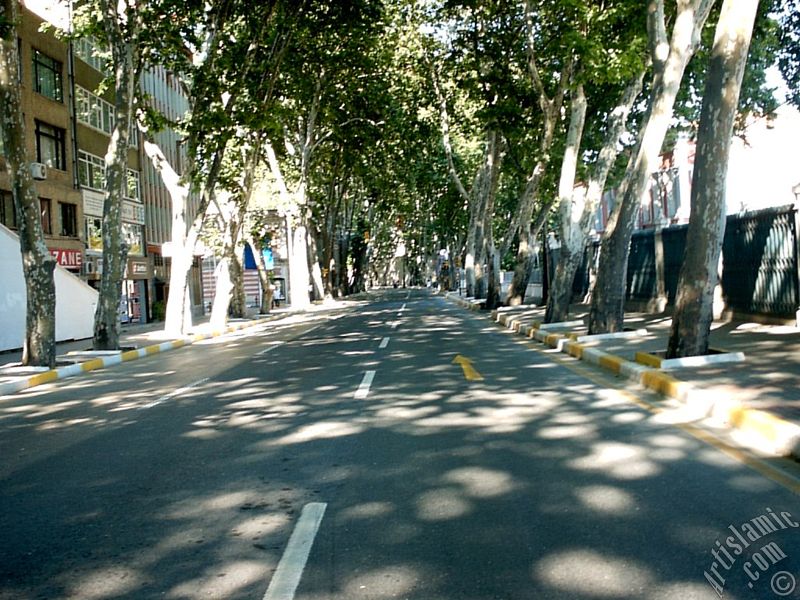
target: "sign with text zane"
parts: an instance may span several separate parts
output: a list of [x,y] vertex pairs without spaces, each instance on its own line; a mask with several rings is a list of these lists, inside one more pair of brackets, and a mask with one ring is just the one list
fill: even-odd
[[70,270],[80,270],[83,262],[83,252],[80,250],[54,248],[49,250],[50,252],[60,266]]

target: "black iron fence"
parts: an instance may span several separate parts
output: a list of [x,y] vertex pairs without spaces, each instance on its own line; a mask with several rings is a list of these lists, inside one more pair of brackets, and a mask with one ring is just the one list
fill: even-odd
[[[798,247],[797,214],[793,206],[787,206],[728,216],[722,251],[722,292],[728,309],[738,312],[788,318],[794,318],[800,304],[800,283],[798,279]],[[627,299],[646,302],[656,297],[658,288],[654,229],[634,233],[631,242],[627,275]],[[687,225],[662,229],[664,287],[670,306],[675,300],[679,275],[685,249]]]
[[783,316],[794,316],[798,306],[798,256],[796,211],[790,208],[781,210],[765,210],[740,217],[728,217],[723,247],[723,262],[722,285],[727,304],[732,308],[745,312]]

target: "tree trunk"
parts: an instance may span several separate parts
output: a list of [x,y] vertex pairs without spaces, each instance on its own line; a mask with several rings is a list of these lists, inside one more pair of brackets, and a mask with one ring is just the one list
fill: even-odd
[[230,265],[231,277],[233,284],[233,292],[231,300],[231,304],[230,313],[232,317],[242,319],[247,318],[247,300],[244,285],[244,269],[242,261],[238,254],[234,254],[231,259]]
[[252,235],[247,235],[246,242],[250,247],[255,259],[261,289],[260,314],[267,314],[271,312],[273,297],[273,291],[261,246],[256,241]]
[[[172,237],[172,249],[170,261],[169,293],[166,306],[164,332],[174,336],[179,336],[188,332],[191,328],[193,323],[191,305],[191,299],[189,291],[189,276],[194,258],[194,249],[196,236],[188,237],[184,234],[179,238]],[[173,196],[172,201],[175,207],[175,200]]]
[[103,245],[102,272],[94,325],[93,346],[95,350],[119,350],[119,309],[121,290],[128,250],[127,244],[122,238],[122,221],[121,216],[123,200],[126,194],[128,181],[128,159],[129,139],[138,61],[134,23],[128,23],[123,31],[120,22],[134,21],[124,8],[118,8],[116,4],[103,0],[101,4],[105,33],[112,54],[115,71],[114,76],[114,127],[105,157],[105,184],[102,229]]
[[[562,241],[557,268],[547,305],[547,322],[566,321],[569,316],[569,303],[571,299],[573,283],[584,253],[595,217],[595,212],[603,193],[608,175],[618,155],[619,141],[626,128],[626,122],[631,109],[641,90],[644,72],[642,71],[629,82],[622,94],[617,105],[606,120],[606,135],[596,163],[592,171],[584,198],[581,191],[573,199],[576,203],[571,214],[581,212],[578,221],[569,220],[569,232],[562,233]],[[562,231],[565,226],[565,215],[562,213]]]
[[684,260],[680,275],[678,293],[667,353],[668,358],[707,354],[710,329],[713,318],[713,296],[717,281],[717,268],[725,229],[726,215],[725,197],[728,159],[733,126],[755,17],[759,0],[725,0],[720,14],[711,55],[699,127],[691,199],[691,210]]
[[[486,295],[486,275],[484,267],[486,262],[486,241],[484,232],[485,230],[485,216],[476,228],[475,257],[473,272],[474,272],[474,297],[477,299],[483,299]],[[478,212],[482,212],[482,205]]]
[[[289,289],[288,300],[294,309],[306,309],[310,304],[309,288],[310,282],[309,249],[308,245],[306,188],[308,162],[313,144],[313,118],[311,118],[304,137],[301,143],[303,148],[300,169],[300,180],[294,194],[289,193],[281,168],[271,144],[265,140],[264,146],[271,172],[276,180],[282,200],[291,207],[287,218],[292,223],[287,225],[287,243],[289,270]],[[316,110],[312,108],[312,117],[316,116]]]
[[10,178],[17,221],[22,265],[26,287],[26,324],[22,360],[23,365],[54,367],[56,356],[55,331],[55,315],[56,301],[54,277],[55,260],[46,247],[41,220],[41,209],[30,171],[30,164],[26,152],[24,124],[20,98],[17,33],[15,25],[19,19],[17,0],[4,0],[1,18],[6,22],[2,32],[2,47],[0,51],[0,112],[2,116],[2,138],[7,171]]
[[514,306],[523,303],[534,259],[535,240],[539,230],[546,221],[551,202],[545,202],[534,224],[531,223],[538,198],[539,188],[549,166],[556,127],[560,120],[564,97],[571,79],[575,59],[571,55],[561,72],[557,90],[552,99],[548,96],[539,71],[536,48],[537,38],[535,22],[536,9],[533,0],[526,0],[525,12],[529,77],[537,94],[543,121],[543,125],[538,149],[539,155],[533,170],[527,180],[525,188],[520,197],[516,213],[504,237],[500,253],[503,257],[511,247],[514,239],[518,237],[518,247],[513,279],[508,292],[507,305]]
[[230,298],[233,290],[233,283],[231,279],[230,256],[226,253],[216,265],[214,273],[215,283],[215,289],[210,318],[210,324],[213,330],[218,330],[222,329],[227,325],[228,310]]
[[575,267],[572,263],[581,261],[583,237],[579,222],[584,211],[585,195],[574,191],[577,166],[580,147],[582,140],[587,108],[587,102],[582,84],[578,84],[573,93],[570,112],[570,120],[562,163],[559,187],[559,209],[561,220],[561,241],[560,256],[545,313],[545,323],[563,321],[568,313],[572,294],[572,281]]
[[300,222],[294,229],[292,233],[290,263],[289,267],[290,271],[290,303],[293,308],[298,309],[302,309],[306,308],[310,305],[309,288],[310,281],[308,263],[307,232],[306,226]]
[[352,279],[347,293],[357,293],[366,290],[365,274],[368,270],[367,259],[367,243],[362,235],[366,228],[366,223],[359,221],[358,228],[358,232],[354,238],[352,244],[352,254],[353,270]]
[[487,165],[491,151],[491,141],[488,136],[492,133],[487,130],[486,147],[483,160],[479,169],[475,176],[469,195],[467,203],[469,212],[469,221],[466,239],[465,258],[464,262],[466,285],[466,296],[471,297],[483,297],[481,288],[483,275],[482,262],[484,216],[483,205],[485,198],[485,182],[487,175]]
[[[222,329],[227,325],[228,315],[242,319],[246,314],[243,279],[243,270],[238,251],[244,216],[247,206],[248,196],[246,190],[244,197],[223,192],[214,200],[217,208],[216,225],[222,236],[222,244],[221,259],[217,264],[214,275],[216,284],[210,319],[211,326],[215,329]],[[247,189],[246,183],[243,187]]]
[[191,309],[188,291],[188,275],[192,264],[194,244],[188,247],[186,213],[189,203],[189,189],[169,163],[160,148],[149,136],[148,132],[140,129],[144,138],[143,149],[155,170],[160,176],[170,196],[171,203],[170,276],[170,289],[166,306],[164,331],[176,336],[187,332],[192,327]]
[[489,159],[486,181],[484,221],[487,273],[486,308],[492,310],[501,304],[500,257],[495,244],[494,225],[494,216],[496,196],[502,164],[505,154],[505,141],[497,131],[492,131],[489,139],[491,143],[491,153]]
[[[672,39],[668,46],[664,31],[663,0],[649,0],[648,9],[651,46],[656,48],[654,55],[654,80],[641,140],[632,166],[623,183],[624,192],[621,200],[610,220],[602,244],[597,277],[590,310],[589,329],[590,334],[622,331],[623,327],[627,267],[630,241],[642,199],[671,121],[674,104],[686,66],[695,50],[712,1],[702,0],[680,3],[678,14],[675,18]],[[667,46],[669,54],[665,57],[661,55]]]
[[311,278],[313,301],[321,301],[325,296],[325,292],[322,280],[322,272],[320,266],[317,242],[317,236],[312,228],[308,233],[308,253],[307,257],[309,273]]
[[232,289],[231,302],[229,312],[231,317],[243,319],[247,317],[247,302],[244,284],[244,267],[240,253],[237,249],[239,244],[237,239],[237,245],[230,254],[229,262],[230,276],[232,284]]
[[532,229],[529,225],[529,230],[520,232],[520,238],[514,266],[512,281],[509,287],[506,303],[510,306],[517,306],[523,303],[529,280],[535,254],[535,245],[534,241],[535,237],[532,233]]

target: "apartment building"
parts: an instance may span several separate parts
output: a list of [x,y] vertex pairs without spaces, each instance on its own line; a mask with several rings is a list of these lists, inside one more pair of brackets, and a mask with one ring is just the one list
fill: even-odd
[[[114,124],[113,93],[97,94],[98,86],[104,78],[103,66],[90,40],[80,40],[72,44],[57,39],[52,32],[40,30],[45,20],[63,28],[69,22],[66,7],[45,0],[41,3],[29,2],[21,10],[21,21],[18,25],[21,100],[24,114],[28,148],[42,212],[42,220],[47,246],[61,265],[94,287],[98,287],[102,268],[102,223],[105,174],[104,159]],[[145,322],[153,318],[153,303],[166,300],[169,265],[162,252],[162,244],[171,238],[171,202],[165,187],[143,152],[137,131],[133,127],[128,155],[128,186],[122,209],[123,233],[129,249],[120,302],[120,317],[123,322]],[[185,112],[187,104],[178,84],[166,70],[157,66],[143,73],[141,85],[160,109],[170,118],[176,118]],[[3,168],[0,174],[0,223],[13,230],[17,228],[9,178]],[[156,142],[177,170],[182,166],[180,141],[173,131],[156,134]],[[198,312],[202,312],[202,288],[199,260],[190,278],[194,303]]]
[[[32,169],[41,206],[42,223],[48,247],[62,266],[77,274],[81,274],[85,257],[83,200],[79,189],[75,148],[77,144],[75,123],[71,116],[71,100],[69,58],[68,47],[53,36],[39,31],[42,21],[25,8],[18,28],[20,85],[21,98],[24,115],[28,156],[34,161]],[[17,227],[10,181],[3,165],[0,175],[0,223],[13,230]]]

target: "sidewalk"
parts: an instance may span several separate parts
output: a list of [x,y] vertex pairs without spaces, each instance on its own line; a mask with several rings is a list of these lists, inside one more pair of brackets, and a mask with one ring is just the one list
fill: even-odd
[[[537,332],[543,321],[545,308],[526,305],[517,307],[504,307],[491,313],[491,318],[504,326],[582,359],[591,362],[678,400],[726,422],[728,426],[760,439],[759,448],[800,459],[800,328],[741,322],[713,322],[710,348],[732,353],[744,352],[745,361],[669,369],[661,369],[636,362],[638,354],[666,351],[671,321],[670,315],[631,312],[625,314],[625,329],[632,331],[623,339],[576,339],[587,334],[588,305],[571,306],[569,322],[549,325]],[[479,309],[474,300],[461,298],[449,293],[448,298],[474,310]],[[633,331],[646,328],[646,333],[637,336]]]
[[83,356],[78,359],[67,360],[67,354],[71,352],[90,352],[92,348],[92,338],[65,341],[57,343],[57,367],[52,370],[20,367],[21,349],[0,353],[0,396],[38,385],[96,369],[108,367],[120,362],[137,359],[146,355],[178,348],[196,341],[233,332],[291,316],[342,308],[348,304],[334,301],[316,304],[297,310],[289,306],[274,309],[267,315],[252,314],[248,319],[229,319],[225,330],[212,330],[208,315],[195,319],[193,327],[184,337],[176,339],[163,330],[163,321],[139,325],[126,325],[121,327],[120,338],[121,353],[106,357]]

